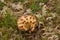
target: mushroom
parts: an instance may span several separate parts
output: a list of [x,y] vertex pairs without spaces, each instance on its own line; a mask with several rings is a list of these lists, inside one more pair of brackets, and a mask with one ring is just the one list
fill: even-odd
[[37,26],[38,28],[38,21],[34,15],[28,14],[26,14],[18,18],[17,22],[18,28],[19,30],[32,32],[34,31]]

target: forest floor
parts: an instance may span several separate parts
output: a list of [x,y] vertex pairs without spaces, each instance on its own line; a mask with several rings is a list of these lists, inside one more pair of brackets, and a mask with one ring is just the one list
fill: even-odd
[[[60,0],[0,0],[0,40],[60,40]],[[24,14],[31,14],[35,15],[38,19],[36,20],[39,20],[39,24],[38,28],[36,28],[34,32],[30,33],[26,32],[21,32],[23,31],[18,30],[17,26],[17,22],[16,24],[18,17],[19,17],[23,15]]]

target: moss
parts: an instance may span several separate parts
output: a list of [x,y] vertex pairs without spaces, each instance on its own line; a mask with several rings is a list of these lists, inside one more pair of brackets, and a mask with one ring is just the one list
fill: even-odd
[[0,11],[2,9],[5,4],[4,3],[0,1]]

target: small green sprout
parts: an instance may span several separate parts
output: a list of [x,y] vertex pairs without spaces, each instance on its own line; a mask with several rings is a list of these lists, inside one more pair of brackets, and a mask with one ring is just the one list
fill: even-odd
[[34,12],[38,11],[41,7],[37,4],[35,3],[31,3],[29,6],[32,11]]

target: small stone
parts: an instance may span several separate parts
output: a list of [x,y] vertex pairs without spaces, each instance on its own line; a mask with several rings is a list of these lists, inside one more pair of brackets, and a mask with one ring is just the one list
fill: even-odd
[[42,8],[42,13],[45,13],[42,15],[45,15],[47,11],[45,10],[47,10],[47,6],[45,4]]
[[44,5],[44,3],[39,3],[40,6]]
[[2,2],[4,2],[4,0],[0,0]]

